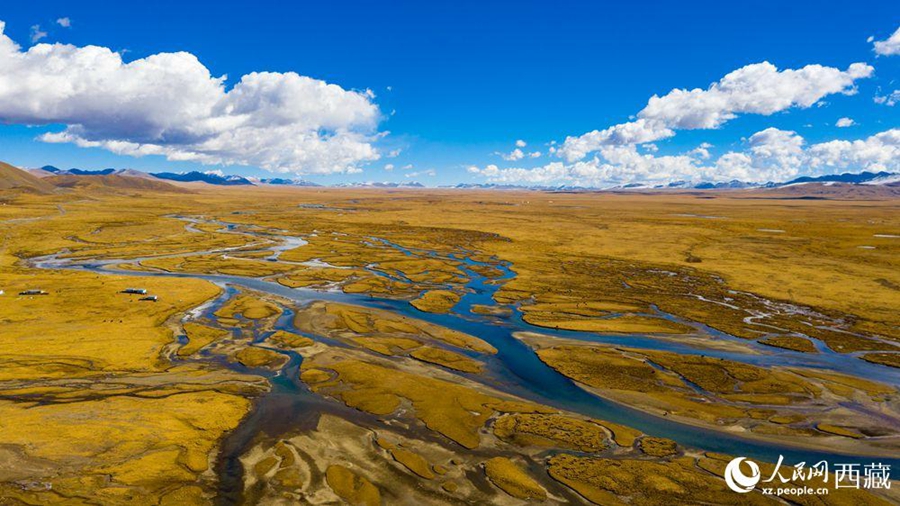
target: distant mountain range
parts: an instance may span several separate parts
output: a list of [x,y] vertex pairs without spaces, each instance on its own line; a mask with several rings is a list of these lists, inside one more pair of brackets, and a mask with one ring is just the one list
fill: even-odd
[[858,184],[889,184],[892,177],[896,178],[898,174],[886,172],[862,172],[857,174],[846,173],[821,176],[817,177],[805,176],[781,183],[769,182],[764,183],[748,182],[733,180],[725,182],[703,182],[695,183],[684,181],[678,181],[663,185],[628,184],[610,189],[694,189],[707,190],[767,188],[777,188],[792,185],[811,183],[835,183]]
[[38,177],[61,176],[108,176],[113,175],[165,180],[180,182],[200,182],[213,185],[233,186],[240,185],[275,185],[313,187],[321,185],[300,179],[274,178],[265,178],[261,179],[234,175],[224,175],[211,172],[194,171],[183,173],[172,173],[168,172],[156,173],[148,173],[132,169],[118,169],[110,168],[99,170],[87,170],[75,168],[67,169],[60,169],[50,165],[37,169],[33,169],[29,172]]
[[475,183],[462,183],[450,186],[445,186],[445,188],[464,189],[477,189],[500,190],[520,190],[524,189],[541,190],[546,190],[564,188],[562,187],[532,186],[523,186],[507,184]]
[[[136,177],[165,180],[188,183],[198,182],[213,185],[229,186],[250,185],[264,185],[310,187],[320,187],[321,185],[301,179],[277,178],[257,178],[234,175],[224,175],[213,172],[206,172],[194,171],[182,173],[163,172],[159,173],[148,173],[131,169],[119,169],[109,168],[101,170],[85,170],[76,168],[62,169],[48,165],[37,169],[28,171],[39,178],[68,175],[75,176],[106,176],[115,175]],[[387,182],[356,182],[334,185],[340,187],[406,188],[424,188],[423,184],[416,182],[403,182],[399,183]]]
[[41,177],[69,175],[82,176],[101,176],[114,175],[144,178],[153,178],[150,174],[132,169],[119,169],[109,168],[101,170],[86,170],[75,168],[67,169],[63,170],[53,166],[49,165],[29,171],[34,175]]
[[215,173],[194,171],[185,173],[148,173],[132,169],[119,169],[109,168],[101,170],[85,170],[76,168],[62,169],[49,165],[30,171],[39,177],[60,176],[127,176],[148,179],[168,180],[179,182],[201,182],[216,185],[253,185],[250,180],[241,176],[231,175],[220,175]]
[[[900,187],[900,174],[885,171],[867,172],[836,174],[815,177],[809,176],[800,177],[783,183],[757,183],[735,180],[724,182],[700,182],[678,181],[666,184],[650,184],[632,183],[601,189],[607,191],[650,190],[718,190],[741,189],[775,189],[801,185],[817,184],[822,185],[877,185],[891,187]],[[194,171],[183,173],[164,172],[151,174],[131,169],[117,169],[87,170],[75,168],[63,169],[48,165],[28,172],[39,178],[45,178],[53,176],[122,176],[190,183],[196,182],[224,186],[257,185],[293,186],[302,187],[318,187],[322,185],[300,179],[278,178],[258,178],[207,172]],[[596,188],[569,185],[525,185],[478,183],[461,183],[441,188],[501,190],[525,190],[575,192],[600,191]],[[343,183],[332,186],[354,188],[425,188],[423,184],[416,182],[380,182],[370,181]]]
[[424,188],[424,185],[418,182],[373,182],[362,182],[342,183],[334,186],[340,187],[387,188]]
[[299,180],[280,178],[270,178],[268,179],[256,179],[258,180],[250,179],[256,183],[271,185],[295,186],[310,187],[318,187],[322,185],[311,182],[303,180]]
[[867,172],[863,172],[856,174],[849,173],[828,175],[816,177],[801,177],[780,185],[782,186],[804,183],[820,183],[833,182],[855,184],[885,184],[890,185],[900,181],[900,174],[882,171],[877,173]]
[[233,175],[220,175],[216,173],[193,171],[185,173],[156,173],[150,174],[155,178],[181,182],[200,182],[215,185],[233,186],[240,185],[254,185],[250,180],[241,176]]
[[[757,189],[778,188],[796,185],[815,183],[822,184],[877,185],[900,186],[900,174],[882,171],[876,173],[870,172],[835,174],[816,177],[805,176],[781,183],[769,182],[764,183],[748,182],[733,180],[725,182],[700,182],[678,181],[665,184],[654,184],[632,183],[609,187],[602,189],[609,191],[632,190],[684,190],[689,189],[704,190]],[[589,187],[565,185],[554,186],[548,185],[524,185],[477,183],[462,183],[444,188],[472,189],[513,190],[562,191],[598,191],[598,189]]]
[[49,165],[39,168],[38,170],[56,175],[109,175],[115,173],[117,169],[109,168],[102,170],[85,170],[74,168],[65,170]]

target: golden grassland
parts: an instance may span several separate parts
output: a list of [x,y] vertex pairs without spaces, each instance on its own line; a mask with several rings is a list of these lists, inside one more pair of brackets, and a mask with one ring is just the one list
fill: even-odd
[[862,358],[867,361],[878,364],[900,368],[900,354],[876,353],[869,353],[862,355]]
[[435,478],[435,474],[427,460],[425,458],[411,450],[399,446],[395,446],[389,450],[394,460],[401,464],[410,471],[419,477],[430,480]]
[[[207,212],[225,206],[216,218],[305,234],[311,244],[285,253],[283,258],[294,261],[321,260],[331,265],[358,269],[374,262],[395,268],[411,282],[328,270],[320,273],[298,270],[298,286],[314,284],[319,273],[332,282],[354,277],[345,290],[414,299],[429,284],[445,282],[457,286],[466,278],[452,261],[429,258],[430,266],[369,239],[377,236],[408,247],[450,252],[466,249],[511,262],[518,276],[503,286],[501,301],[533,301],[534,308],[524,307],[526,319],[562,328],[585,328],[608,332],[684,332],[685,327],[654,315],[652,307],[743,337],[755,339],[772,335],[807,334],[842,352],[894,350],[890,344],[871,339],[875,335],[897,340],[898,324],[895,308],[900,304],[897,254],[900,242],[890,237],[900,228],[895,200],[806,200],[763,198],[754,193],[680,194],[560,194],[529,192],[402,191],[258,189],[265,199],[224,189],[188,197]],[[827,326],[852,333],[828,331]],[[321,204],[324,209],[300,205]]]
[[[303,216],[315,215],[317,228],[324,221],[341,224],[342,233],[378,235],[402,244],[443,250],[454,247],[477,249],[512,262],[520,276],[506,286],[510,294],[538,283],[545,289],[536,292],[577,302],[637,303],[639,309],[662,302],[677,314],[683,311],[725,311],[679,290],[663,291],[655,301],[641,285],[649,283],[659,289],[661,279],[694,276],[695,295],[720,294],[719,283],[730,289],[753,293],[775,301],[808,306],[821,310],[824,315],[854,316],[849,326],[862,331],[879,331],[890,336],[897,323],[893,309],[897,302],[897,241],[887,236],[899,228],[896,201],[858,201],[762,199],[747,193],[690,195],[574,194],[459,192],[393,192],[388,195],[363,191],[344,193],[326,190],[311,190],[295,199],[314,199],[328,206],[340,206],[353,199],[355,212],[327,213],[298,207],[294,217],[261,210],[236,217],[275,226],[292,225]],[[580,291],[605,284],[604,289],[585,298],[577,298]],[[636,291],[629,295],[622,281]],[[761,230],[785,230],[776,235]],[[597,297],[605,291],[610,298]],[[859,249],[871,245],[877,249]]]
[[202,255],[193,256],[153,259],[142,261],[140,265],[147,268],[172,272],[182,272],[231,275],[253,277],[262,277],[285,273],[294,270],[289,266],[283,266],[262,260],[240,256],[234,253],[230,254]]
[[377,488],[370,482],[363,477],[358,476],[346,467],[339,465],[331,465],[326,472],[326,477],[328,484],[340,498],[352,505],[376,506],[381,504],[381,498]]
[[[837,443],[864,453],[892,454],[897,450],[897,427],[888,420],[896,420],[897,393],[895,388],[875,382],[834,373],[775,367],[763,368],[723,359],[700,356],[688,356],[667,352],[640,350],[609,345],[576,343],[527,336],[526,340],[538,348],[537,353],[540,359],[566,376],[590,387],[604,396],[661,415],[684,419],[714,428],[728,427],[773,437],[785,437],[799,443],[833,449],[835,442],[825,436],[841,436],[855,440]],[[856,449],[855,441],[864,439],[863,434],[879,437]],[[869,409],[884,413],[888,421],[871,419]],[[854,405],[862,406],[859,410],[849,409]]]
[[398,355],[414,350],[409,356],[422,360],[447,366],[452,364],[469,369],[478,368],[477,362],[455,352],[431,347],[421,348],[427,341],[483,354],[494,354],[498,351],[488,343],[477,337],[433,324],[385,311],[344,304],[315,302],[298,313],[295,318],[295,326],[302,331],[349,341],[384,355]]
[[264,367],[277,369],[284,364],[287,360],[285,356],[276,352],[267,349],[251,346],[240,349],[233,355],[233,359],[245,366],[253,368],[258,367]]
[[267,342],[284,348],[301,348],[313,345],[315,343],[312,339],[289,332],[281,330],[278,330],[268,337]]
[[213,328],[205,325],[192,322],[188,322],[183,325],[185,333],[188,339],[188,343],[178,349],[177,354],[180,356],[189,356],[211,344],[226,337],[230,337],[231,333],[226,330]]
[[336,397],[349,406],[374,415],[390,415],[404,405],[410,405],[414,417],[427,427],[466,448],[477,448],[481,442],[480,431],[490,417],[502,412],[536,412],[550,410],[535,404],[523,402],[502,395],[484,393],[482,388],[477,388],[438,378],[437,371],[431,371],[430,376],[413,373],[377,363],[370,357],[362,358],[359,354],[347,351],[329,350],[329,352],[315,355],[304,360],[302,380],[309,382],[313,392]]
[[[648,460],[623,458],[617,459],[590,457],[562,454],[549,458],[548,463],[549,474],[555,479],[571,487],[593,503],[606,505],[631,504],[647,505],[677,503],[722,504],[781,504],[775,497],[752,494],[739,495],[731,493],[720,478],[731,457],[712,455],[678,457],[662,460]],[[796,496],[784,493],[777,498],[800,504],[850,505],[854,504],[885,505],[891,502],[858,489],[845,488],[833,490],[827,495]],[[788,482],[792,486],[824,487],[829,485],[820,477],[808,480]],[[764,476],[771,476],[775,466],[763,465],[760,472]]]
[[[0,470],[0,496],[37,504],[73,503],[79,499],[107,504],[156,504],[161,496],[183,497],[185,505],[202,500],[201,475],[207,472],[221,436],[236,427],[249,408],[257,379],[221,371],[211,371],[188,364],[180,365],[165,359],[164,351],[174,340],[174,332],[166,322],[217,294],[218,288],[207,283],[188,280],[144,279],[141,285],[161,297],[159,302],[138,302],[138,296],[119,293],[135,281],[122,277],[70,272],[24,271],[14,267],[5,252],[0,275],[4,292],[0,313],[3,331],[0,340],[0,430],[4,464]],[[48,295],[27,297],[14,295],[26,289],[43,289]],[[44,483],[52,483],[52,489],[46,490]]]
[[458,353],[438,348],[424,346],[410,352],[409,356],[421,361],[439,365],[462,372],[475,373],[480,373],[483,369],[483,365],[476,361]]
[[505,415],[496,420],[493,425],[493,433],[502,440],[521,446],[541,446],[551,448],[561,448],[587,452],[601,452],[609,447],[609,430],[598,422],[573,418],[557,414],[546,414],[523,413],[519,414]]
[[[646,436],[635,430],[605,422],[547,410],[532,410],[518,401],[514,409],[497,407],[490,398],[499,395],[449,376],[438,379],[416,367],[400,364],[399,369],[382,365],[383,358],[326,348],[304,352],[310,367],[302,373],[315,391],[341,399],[345,403],[392,422],[371,430],[343,428],[365,440],[351,449],[344,445],[337,454],[330,442],[334,437],[334,420],[321,421],[318,430],[303,436],[303,448],[328,448],[329,455],[321,465],[336,460],[350,460],[358,466],[354,472],[382,493],[395,494],[398,488],[411,495],[424,489],[436,492],[428,501],[439,504],[450,503],[461,496],[475,502],[505,504],[504,495],[485,496],[465,479],[474,467],[481,466],[489,481],[508,498],[540,500],[553,494],[554,502],[588,502],[598,504],[659,504],[667,501],[742,504],[778,504],[778,500],[755,493],[741,497],[729,492],[721,478],[725,465],[732,457],[689,453],[669,439]],[[439,450],[425,436],[411,444],[393,430],[407,426],[409,411],[427,428],[463,445],[453,449],[448,463],[446,450]],[[888,504],[887,500],[863,490],[840,489],[809,504]],[[407,478],[386,477],[378,456],[397,462]],[[439,389],[450,402],[429,403]],[[825,483],[796,481],[792,485],[821,486]],[[313,494],[316,487],[304,486],[300,494]],[[477,440],[468,435],[481,425]],[[530,467],[516,463],[517,458],[533,463]],[[414,478],[412,489],[402,484],[410,478]],[[577,493],[561,499],[566,489]],[[764,465],[765,472],[772,474],[772,466]],[[532,466],[544,469],[535,475]],[[779,498],[794,500],[793,496],[783,495]],[[479,413],[494,412],[486,418]],[[343,498],[347,494],[333,488]]]
[[550,458],[548,463],[550,476],[571,487],[592,502],[598,504],[656,504],[685,502],[723,504],[765,504],[775,502],[756,495],[747,497],[730,494],[721,481],[697,468],[691,458],[662,462],[582,457],[564,454]]
[[[759,194],[727,193],[697,195],[571,194],[476,192],[261,189],[245,190],[218,189],[181,198],[180,212],[282,230],[305,236],[311,244],[283,254],[285,261],[319,261],[356,270],[375,262],[399,273],[413,283],[356,273],[348,291],[416,298],[425,285],[444,282],[458,285],[466,279],[455,263],[447,259],[413,258],[369,239],[384,238],[407,247],[422,247],[449,253],[462,247],[511,261],[518,276],[503,286],[502,300],[534,300],[534,308],[525,307],[526,317],[564,328],[573,324],[615,333],[618,319],[624,331],[678,332],[685,328],[653,317],[651,306],[746,338],[759,338],[769,334],[810,333],[838,351],[879,350],[888,345],[865,337],[872,334],[897,339],[896,308],[900,302],[897,256],[900,241],[888,237],[900,227],[895,201],[784,200],[755,198]],[[183,224],[164,217],[175,210],[146,206],[132,200],[127,205],[141,215],[139,222],[118,212],[108,214],[118,223],[99,228],[139,236],[156,233],[155,252],[173,251],[190,242],[237,246],[243,239],[230,234],[194,234],[184,231]],[[60,241],[61,236],[90,240],[86,235],[45,230],[50,252],[66,247],[94,255],[127,251],[127,245],[105,246]],[[320,273],[328,283],[345,274],[339,269],[297,269],[299,283],[315,283]],[[65,215],[47,221],[70,231],[75,229]],[[862,336],[818,329],[804,323],[855,331]],[[306,202],[346,211],[300,207]],[[256,262],[265,274],[279,269]],[[229,262],[254,264],[252,259]],[[785,230],[776,235],[764,230]]]
[[278,315],[281,311],[277,306],[271,303],[253,296],[243,294],[230,300],[215,313],[219,320],[234,321],[237,316],[252,320],[259,320]]
[[432,290],[426,292],[421,296],[410,303],[421,311],[437,313],[444,313],[448,312],[459,302],[460,298],[459,294],[446,290]]
[[[508,262],[517,276],[505,282],[496,297],[500,304],[520,304],[524,320],[538,326],[621,334],[664,334],[673,339],[697,338],[696,323],[771,346],[773,352],[816,352],[813,339],[840,353],[861,352],[861,359],[896,368],[900,321],[900,216],[896,200],[803,200],[760,197],[760,193],[635,194],[250,188],[194,188],[174,198],[148,189],[99,190],[75,184],[66,192],[0,194],[0,461],[0,497],[13,504],[209,504],[216,480],[213,468],[221,439],[239,424],[266,383],[260,375],[237,373],[198,358],[211,352],[252,367],[279,367],[284,356],[250,343],[248,329],[270,329],[281,308],[273,301],[241,293],[216,313],[217,322],[181,323],[185,312],[219,295],[219,288],[205,281],[30,269],[24,259],[59,253],[75,259],[143,259],[124,268],[269,277],[286,286],[324,287],[405,300],[425,312],[451,312],[469,280],[456,254],[488,264],[471,268],[487,278],[500,277],[499,262]],[[276,504],[288,500],[374,504],[406,498],[420,503],[481,502],[515,504],[524,497],[565,502],[656,504],[664,500],[771,502],[761,494],[729,495],[720,476],[729,457],[697,454],[623,426],[563,413],[506,395],[475,382],[495,348],[479,338],[389,312],[333,303],[317,303],[297,311],[294,324],[303,332],[336,340],[349,347],[328,346],[279,330],[267,344],[304,354],[301,378],[316,393],[358,410],[360,421],[322,415],[316,428],[275,441],[260,440],[243,459],[248,503]],[[702,423],[750,430],[754,437],[814,441],[857,450],[888,433],[879,420],[838,405],[845,402],[887,413],[895,404],[896,389],[864,379],[807,369],[769,368],[633,348],[529,341],[545,363],[613,399]],[[281,254],[281,264],[264,260],[278,235],[302,236],[309,244]],[[828,504],[879,504],[881,499],[865,492],[840,490],[823,500]],[[135,285],[160,297],[155,304],[119,292]],[[257,237],[226,230],[215,220],[241,224]],[[45,289],[47,296],[16,296],[26,289]],[[479,312],[501,315],[510,308],[482,307]],[[174,215],[209,219],[189,225]],[[235,340],[221,326],[244,330]]]
[[484,463],[485,471],[489,479],[497,486],[512,496],[524,500],[545,500],[547,494],[545,489],[511,460],[504,457],[494,457]]

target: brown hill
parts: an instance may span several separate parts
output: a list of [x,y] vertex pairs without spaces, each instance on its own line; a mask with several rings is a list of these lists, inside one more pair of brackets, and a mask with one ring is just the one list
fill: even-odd
[[46,177],[40,180],[48,182],[60,188],[73,188],[98,191],[115,191],[119,190],[164,192],[171,193],[194,193],[190,190],[161,181],[147,178],[119,175],[59,175]]
[[53,185],[31,174],[26,171],[0,161],[0,190],[16,189],[17,190],[38,193],[51,193],[54,189]]

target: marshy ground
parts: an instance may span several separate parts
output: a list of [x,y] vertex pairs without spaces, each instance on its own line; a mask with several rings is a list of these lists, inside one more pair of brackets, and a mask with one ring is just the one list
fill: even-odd
[[[894,462],[900,445],[900,214],[896,200],[799,200],[758,193],[629,194],[190,187],[183,193],[76,187],[50,194],[0,193],[0,504],[485,504],[561,503],[656,504],[661,502],[762,503],[794,498],[731,494],[721,477],[726,463],[744,446],[762,462],[779,453]],[[877,504],[897,502],[894,491],[838,490],[820,498],[825,504]],[[144,287],[156,303],[122,291]],[[37,288],[48,295],[16,295]]]

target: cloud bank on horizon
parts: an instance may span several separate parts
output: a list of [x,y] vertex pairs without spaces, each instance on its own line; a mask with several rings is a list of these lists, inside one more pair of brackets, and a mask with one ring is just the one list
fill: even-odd
[[747,139],[748,149],[740,152],[728,152],[712,163],[705,161],[710,157],[707,147],[703,146],[681,155],[656,156],[650,153],[640,153],[636,144],[604,146],[600,148],[600,153],[591,159],[572,163],[554,162],[535,168],[500,168],[493,164],[482,168],[475,166],[468,167],[469,172],[487,178],[490,182],[506,184],[542,185],[565,184],[584,186],[606,187],[633,183],[664,184],[679,181],[703,181],[718,182],[734,180],[753,183],[782,182],[799,176],[828,174],[836,170],[854,172],[865,171],[900,170],[900,129],[894,128],[860,140],[835,140],[806,146],[804,138],[795,132],[771,127],[754,134]]
[[[63,131],[44,133],[39,139],[52,143],[73,143],[81,147],[95,147],[128,156],[161,155],[172,160],[224,165],[249,165],[280,173],[324,174],[360,171],[359,165],[381,158],[374,144],[380,136],[377,128],[381,115],[371,92],[348,91],[334,84],[292,73],[254,72],[243,76],[231,89],[226,89],[224,77],[215,77],[194,55],[186,52],[156,54],[125,63],[120,54],[104,47],[60,44],[36,44],[25,51],[4,33],[5,23],[0,20],[0,122],[29,125],[65,125]],[[67,18],[60,26],[70,26]]]

